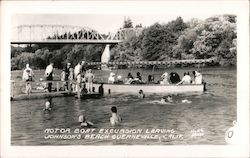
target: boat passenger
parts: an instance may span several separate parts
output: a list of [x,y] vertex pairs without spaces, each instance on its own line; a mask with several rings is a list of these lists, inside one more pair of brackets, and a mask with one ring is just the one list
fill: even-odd
[[127,79],[134,79],[131,73],[128,73]]
[[94,74],[93,74],[91,69],[90,69],[86,72],[85,77],[86,83],[86,87],[89,93],[92,93],[93,91],[93,83],[95,76],[94,78]]
[[[53,73],[53,64],[54,63],[50,62],[50,65],[47,66],[45,72],[45,74],[47,81],[52,81],[53,79],[54,74]],[[48,91],[51,92],[52,90],[52,82],[49,82],[48,85]]]
[[42,110],[47,111],[51,111],[52,110],[50,101],[46,101],[45,104],[45,108]]
[[137,72],[137,75],[135,79],[139,79],[137,80],[142,81],[142,78],[140,72]]
[[122,77],[123,76],[119,75],[117,77],[117,81],[116,79],[115,83],[120,84],[124,83],[123,82]]
[[119,125],[121,123],[122,119],[121,118],[117,113],[117,108],[114,106],[111,107],[112,117],[110,118],[110,122],[112,126]]
[[148,75],[148,83],[153,83],[154,81],[154,76],[152,75]]
[[138,98],[145,98],[145,95],[142,89],[141,91],[140,89],[139,93]]
[[131,73],[128,73],[128,75],[125,81],[125,84],[131,84],[132,82],[133,80],[134,82],[134,79]]
[[202,74],[197,71],[193,71],[194,79],[194,84],[202,84]]
[[92,122],[86,120],[85,116],[83,114],[79,116],[78,121],[79,122],[81,127],[90,127],[94,125]]
[[108,83],[112,83],[112,85],[115,81],[115,74],[112,72],[111,71],[109,78],[108,79]]
[[179,76],[178,73],[174,72],[171,72],[170,75],[170,80],[172,84],[175,84],[180,82],[181,81]]
[[162,77],[161,75],[162,81],[160,81],[160,84],[169,84],[168,79],[168,73],[167,72],[163,73]]
[[26,89],[25,93],[28,94],[30,94],[32,91],[31,83],[28,82],[31,81],[32,81],[34,74],[32,70],[29,66],[29,64],[26,64],[26,67],[23,72],[23,79],[26,83],[27,81],[26,85]]
[[186,84],[191,84],[191,78],[188,71],[187,73],[185,72],[184,71],[184,75],[181,81],[175,85]]

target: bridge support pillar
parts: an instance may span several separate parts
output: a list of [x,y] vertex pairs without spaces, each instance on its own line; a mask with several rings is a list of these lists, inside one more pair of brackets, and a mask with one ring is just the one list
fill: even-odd
[[[110,45],[108,44],[106,45],[101,57],[101,62],[109,62],[110,60]],[[101,64],[101,69],[103,69],[103,70],[108,68],[107,64],[103,64],[102,66]]]

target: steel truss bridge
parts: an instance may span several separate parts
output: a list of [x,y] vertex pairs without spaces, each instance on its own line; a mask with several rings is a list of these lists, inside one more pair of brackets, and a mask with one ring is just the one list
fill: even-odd
[[115,33],[111,33],[107,35],[103,34],[100,34],[99,32],[87,27],[74,26],[56,25],[21,25],[14,28],[13,27],[12,35],[11,44],[32,44],[53,43],[58,44],[56,43],[68,44],[72,43],[73,44],[83,43],[104,44],[113,44],[121,42],[127,39],[132,36],[136,35],[137,36],[142,32],[142,28],[128,28],[120,29]]

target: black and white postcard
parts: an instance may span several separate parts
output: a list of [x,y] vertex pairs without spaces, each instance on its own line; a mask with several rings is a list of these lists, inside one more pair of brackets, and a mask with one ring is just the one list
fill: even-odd
[[1,157],[157,157],[249,157],[249,28],[248,23],[249,1],[243,1],[126,1],[15,1],[3,1],[1,8],[1,138]]

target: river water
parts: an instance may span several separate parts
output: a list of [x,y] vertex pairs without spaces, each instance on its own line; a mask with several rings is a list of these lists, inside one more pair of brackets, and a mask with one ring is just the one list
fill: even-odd
[[[232,123],[236,118],[236,85],[237,79],[236,72],[236,68],[213,68],[202,68],[199,70],[203,75],[204,80],[207,82],[207,91],[201,94],[179,94],[173,95],[174,102],[169,104],[161,104],[157,102],[164,96],[156,94],[147,95],[145,99],[139,99],[137,96],[129,94],[114,94],[106,95],[100,99],[79,100],[73,97],[60,97],[52,99],[52,111],[48,112],[44,112],[43,110],[46,99],[42,99],[15,101],[11,101],[11,144],[14,145],[184,145],[195,144],[213,145],[226,144],[225,137],[225,133],[228,128],[232,127]],[[83,111],[88,121],[94,122],[94,132],[91,134],[100,134],[100,129],[119,129],[142,130],[142,133],[136,133],[139,135],[144,135],[146,130],[151,131],[157,129],[165,129],[169,132],[154,134],[151,133],[147,135],[160,136],[155,138],[147,138],[133,139],[129,138],[123,139],[118,136],[114,140],[112,136],[106,139],[95,136],[90,139],[84,139],[87,129],[82,129],[81,138],[70,138],[70,135],[78,135],[73,131],[80,128],[78,122],[78,117]],[[111,106],[117,106],[118,112],[122,118],[122,124],[116,127],[112,128],[108,120],[111,116],[110,109]],[[176,69],[156,70],[155,72],[158,76],[165,71],[175,71],[182,75],[184,71],[190,71],[194,70],[190,68],[174,68]],[[98,79],[102,77],[106,78],[110,72],[100,72],[100,70],[93,70]],[[12,80],[20,79],[21,72],[12,72]],[[61,130],[62,133],[52,133],[55,128],[66,129],[70,130],[70,134],[65,131]],[[151,73],[151,70],[138,70],[142,73],[144,78]],[[113,71],[126,77],[129,70]],[[56,139],[54,135],[64,135],[68,135],[67,139]],[[192,102],[188,103],[181,103],[185,99]],[[172,134],[178,138],[168,136]],[[35,77],[39,80],[39,74]],[[50,133],[46,133],[50,129]],[[133,72],[135,74],[137,70]]]

